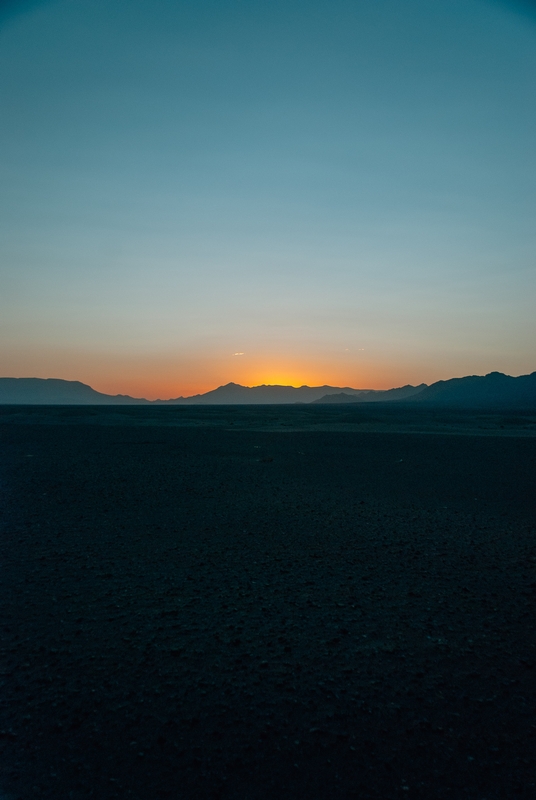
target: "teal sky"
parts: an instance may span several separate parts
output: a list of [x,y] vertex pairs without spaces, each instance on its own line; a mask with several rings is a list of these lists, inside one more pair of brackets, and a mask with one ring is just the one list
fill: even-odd
[[29,4],[8,3],[0,14],[0,375],[76,378],[104,391],[166,397],[206,390],[223,383],[324,383],[379,388],[497,370],[516,375],[536,370],[536,17],[530,6],[478,0],[380,0],[180,2],[157,0],[61,0]]

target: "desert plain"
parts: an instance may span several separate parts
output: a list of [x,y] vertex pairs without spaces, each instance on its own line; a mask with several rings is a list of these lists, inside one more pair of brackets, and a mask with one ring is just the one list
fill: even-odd
[[536,797],[536,413],[469,412],[376,406],[172,407],[0,407],[0,496],[1,618],[0,797],[24,800],[131,799],[402,798],[487,800]]

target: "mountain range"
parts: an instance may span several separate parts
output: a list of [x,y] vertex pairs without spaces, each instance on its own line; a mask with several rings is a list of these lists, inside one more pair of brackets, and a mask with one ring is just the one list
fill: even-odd
[[348,387],[333,387],[326,385],[317,387],[267,386],[248,387],[233,383],[226,384],[203,394],[166,400],[151,401],[126,395],[110,395],[98,392],[82,382],[57,379],[25,378],[0,378],[0,404],[30,405],[227,405],[312,403],[319,404],[343,404],[393,402],[442,407],[494,408],[536,408],[536,372],[515,378],[496,371],[484,376],[470,376],[414,386],[409,385],[388,390],[355,389]]

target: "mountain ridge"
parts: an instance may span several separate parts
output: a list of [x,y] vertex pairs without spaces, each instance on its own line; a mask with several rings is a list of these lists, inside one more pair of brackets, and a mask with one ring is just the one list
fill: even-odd
[[414,396],[421,393],[427,386],[425,383],[415,386],[409,384],[402,387],[385,390],[365,390],[356,395],[349,395],[344,392],[337,394],[328,394],[317,400],[313,401],[316,404],[352,403],[386,402],[401,401],[408,400]]
[[484,376],[473,375],[442,381],[438,381],[428,386],[410,401],[425,405],[473,408],[498,407],[536,408],[536,371],[529,374],[516,377],[506,375],[499,372],[491,372]]
[[152,401],[121,394],[111,395],[96,391],[90,386],[79,381],[70,381],[54,378],[0,378],[0,405],[236,405],[259,405],[309,403],[319,404],[334,403],[356,404],[384,402],[447,407],[485,408],[490,407],[536,408],[536,372],[516,377],[493,371],[484,376],[475,375],[438,381],[430,385],[406,386],[385,390],[358,389],[325,385],[316,387],[303,386],[265,385],[249,387],[231,382],[208,392],[191,396]]
[[328,393],[345,391],[357,395],[363,392],[374,392],[375,390],[361,390],[348,387],[333,387],[326,385],[318,387],[303,386],[299,387],[272,385],[263,385],[255,387],[246,387],[232,382],[205,393],[192,396],[150,401],[144,398],[134,398],[127,395],[110,395],[96,391],[90,386],[79,381],[71,381],[55,378],[18,378],[0,377],[0,404],[59,405],[148,405],[173,405],[192,404],[196,405],[223,404],[260,404],[309,402]]
[[2,377],[0,381],[0,404],[43,405],[130,405],[148,404],[152,402],[142,398],[133,398],[127,395],[110,395],[96,391],[90,386],[79,381],[70,381],[54,378],[16,378]]
[[374,390],[361,390],[348,387],[333,387],[326,385],[315,387],[304,385],[297,387],[281,385],[270,385],[264,384],[252,387],[247,387],[231,382],[204,393],[185,398],[181,397],[166,401],[154,401],[160,403],[166,402],[175,404],[192,403],[203,405],[214,404],[281,404],[301,402],[312,402],[328,393],[343,392],[348,392],[355,396]]

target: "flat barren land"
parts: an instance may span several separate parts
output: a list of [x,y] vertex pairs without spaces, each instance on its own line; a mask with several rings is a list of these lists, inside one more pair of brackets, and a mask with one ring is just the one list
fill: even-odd
[[242,408],[0,408],[1,703],[0,712],[0,797],[27,800],[137,799],[402,798],[486,800],[536,797],[536,439],[535,415],[438,412],[386,408],[297,406]]

